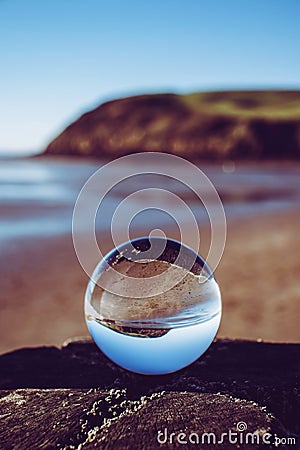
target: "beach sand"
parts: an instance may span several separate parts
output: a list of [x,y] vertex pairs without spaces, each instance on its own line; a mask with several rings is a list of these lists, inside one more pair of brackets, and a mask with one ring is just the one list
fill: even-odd
[[[226,248],[220,264],[216,271],[216,277],[221,289],[223,304],[223,316],[218,336],[223,337],[253,339],[260,339],[277,342],[296,342],[300,340],[300,282],[300,240],[299,235],[300,213],[281,212],[255,218],[255,217],[229,222]],[[79,264],[73,248],[71,235],[41,240],[19,241],[2,251],[0,263],[1,276],[0,353],[6,352],[20,347],[44,345],[60,345],[69,338],[88,334],[85,324],[83,310],[83,300],[88,278]],[[101,248],[104,252],[110,250],[110,242]],[[205,232],[201,239],[205,241]]]

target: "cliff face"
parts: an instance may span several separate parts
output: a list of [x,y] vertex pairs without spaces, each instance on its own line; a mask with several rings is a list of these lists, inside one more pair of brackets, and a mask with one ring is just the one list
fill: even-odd
[[300,91],[226,91],[190,94],[186,95],[164,94],[145,95],[125,98],[105,103],[93,110],[86,113],[70,125],[55,139],[48,146],[44,153],[54,155],[71,155],[115,158],[114,157],[141,151],[162,151],[193,158],[222,159],[230,158],[237,159],[262,159],[266,158],[283,159],[300,159]]

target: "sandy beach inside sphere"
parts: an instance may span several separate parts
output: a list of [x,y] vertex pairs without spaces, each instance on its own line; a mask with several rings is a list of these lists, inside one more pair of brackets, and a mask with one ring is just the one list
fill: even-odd
[[[125,260],[111,267],[101,274],[93,292],[90,305],[86,305],[86,312],[101,320],[121,324],[127,322],[137,326],[139,322],[146,323],[151,327],[163,326],[167,328],[185,323],[205,321],[209,319],[220,311],[221,304],[218,286],[213,278],[209,279],[203,275],[196,275],[185,269],[164,261],[149,261],[139,262]],[[135,281],[148,281],[148,289],[140,289],[140,297],[136,297]],[[115,295],[116,291],[124,295]],[[151,294],[160,291],[155,295]]]

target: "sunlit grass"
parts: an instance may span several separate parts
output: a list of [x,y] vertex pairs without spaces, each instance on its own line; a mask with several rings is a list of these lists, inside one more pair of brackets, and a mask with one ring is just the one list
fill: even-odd
[[270,90],[258,90],[256,91],[234,91],[206,92],[194,93],[186,95],[180,97],[187,106],[202,114],[235,115],[247,117],[256,117],[270,119],[275,118],[300,119],[300,91]]

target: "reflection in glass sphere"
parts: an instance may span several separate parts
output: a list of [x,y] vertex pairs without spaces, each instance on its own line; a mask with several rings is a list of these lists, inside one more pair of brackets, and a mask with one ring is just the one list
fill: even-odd
[[145,237],[126,242],[106,255],[96,268],[88,284],[85,297],[85,316],[88,329],[98,347],[113,361],[122,367],[141,374],[162,374],[176,371],[190,364],[205,352],[216,335],[221,320],[221,298],[219,288],[211,271],[201,256],[185,245],[170,239],[159,237]]

